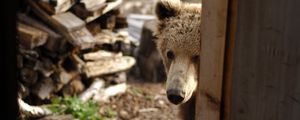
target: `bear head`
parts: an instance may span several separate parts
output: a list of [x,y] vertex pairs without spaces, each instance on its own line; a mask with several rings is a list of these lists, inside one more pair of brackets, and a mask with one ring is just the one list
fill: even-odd
[[191,97],[196,89],[197,84],[198,68],[200,53],[200,28],[201,8],[201,4],[192,4],[184,3],[179,0],[160,0],[157,4],[155,9],[158,20],[157,29],[155,34],[156,38],[156,42],[157,48],[163,60],[164,65],[166,69],[167,77],[166,84],[167,96],[170,102],[174,104],[179,104],[187,102]]

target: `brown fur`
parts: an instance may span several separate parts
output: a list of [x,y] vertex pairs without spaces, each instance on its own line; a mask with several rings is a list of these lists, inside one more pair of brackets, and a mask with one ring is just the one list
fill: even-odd
[[[180,103],[182,108],[181,112],[183,120],[193,120],[195,113],[195,98],[193,94],[196,92],[198,69],[198,59],[200,56],[200,34],[201,4],[191,4],[183,3],[178,0],[162,0],[157,3],[156,9],[156,13],[159,20],[157,27],[156,35],[158,39],[156,42],[158,50],[163,60],[164,65],[166,69],[167,76],[166,89],[174,89],[179,91],[185,95],[183,95],[184,99]],[[168,57],[168,53],[174,53],[172,55]]]

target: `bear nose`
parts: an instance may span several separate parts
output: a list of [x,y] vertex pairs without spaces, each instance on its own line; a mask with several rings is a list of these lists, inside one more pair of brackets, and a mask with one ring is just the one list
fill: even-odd
[[179,90],[173,89],[169,89],[171,90],[167,90],[167,97],[170,102],[176,105],[180,103],[184,100],[184,92],[182,92]]

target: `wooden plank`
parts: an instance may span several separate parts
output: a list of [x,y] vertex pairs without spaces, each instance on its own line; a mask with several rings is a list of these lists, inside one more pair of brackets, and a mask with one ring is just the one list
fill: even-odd
[[299,9],[300,1],[298,0],[264,0],[266,1],[256,0],[246,1],[240,0],[238,3],[237,28],[234,55],[233,73],[232,108],[231,112],[232,120],[300,120],[299,110],[300,112],[300,66],[299,62],[300,54],[300,33],[299,35],[300,23]]
[[227,0],[209,0],[207,1],[203,1],[202,5],[203,9],[202,13],[201,34],[201,54],[199,78],[198,86],[197,90],[198,92],[196,96],[196,120],[220,120],[221,94],[222,88],[223,70],[224,56],[225,42],[226,32],[227,10]]
[[237,1],[239,0],[229,0],[228,3],[228,9],[227,36],[225,46],[225,52],[224,71],[224,75],[223,84],[222,95],[221,114],[221,119],[226,120],[231,120],[231,113],[230,115],[231,110],[232,90],[232,84],[233,62],[235,42],[235,38],[237,25]]
[[70,12],[66,12],[64,13],[58,14],[51,16],[52,18],[58,22],[64,27],[66,31],[70,32],[83,28],[85,26],[85,22]]

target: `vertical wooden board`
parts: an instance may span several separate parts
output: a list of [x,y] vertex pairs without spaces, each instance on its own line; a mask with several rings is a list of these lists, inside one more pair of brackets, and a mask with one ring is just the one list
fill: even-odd
[[300,120],[300,91],[300,66],[299,62],[300,54],[300,33],[299,35],[300,23],[299,9],[300,1],[296,0],[260,0],[244,1],[240,0],[238,3],[238,15],[236,39],[235,43],[233,73],[232,108],[231,115],[233,120]]
[[233,61],[235,41],[236,32],[237,24],[237,4],[238,0],[229,0],[228,3],[228,8],[227,29],[227,33],[225,45],[225,53],[224,60],[225,58],[224,65],[224,73],[222,93],[221,112],[221,119],[224,120],[231,120],[230,111],[231,113],[231,109],[232,91],[232,84],[233,62],[235,61]]
[[201,35],[201,57],[200,64],[199,81],[197,90],[196,115],[196,120],[219,120],[220,118],[221,95],[223,74],[224,51],[226,31],[227,7],[227,0],[208,0],[202,2],[202,12]]

